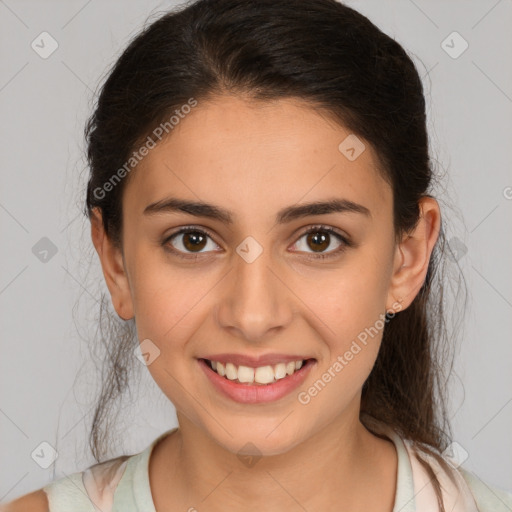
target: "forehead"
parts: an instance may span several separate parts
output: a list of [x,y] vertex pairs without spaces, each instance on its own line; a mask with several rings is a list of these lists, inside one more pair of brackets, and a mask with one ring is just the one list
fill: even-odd
[[[391,190],[378,171],[376,156],[372,148],[345,128],[327,119],[306,103],[293,99],[259,102],[252,101],[236,96],[222,96],[206,102],[199,102],[188,114],[183,116],[167,138],[163,140],[142,159],[134,170],[124,194],[123,210],[139,216],[148,204],[165,198],[166,194],[192,200],[200,200],[214,204],[229,205],[230,209],[248,217],[254,214],[262,215],[262,204],[269,215],[286,205],[319,200],[334,196],[364,203],[374,213],[390,208]],[[357,158],[353,159],[354,152],[347,152],[347,146],[354,146]]]

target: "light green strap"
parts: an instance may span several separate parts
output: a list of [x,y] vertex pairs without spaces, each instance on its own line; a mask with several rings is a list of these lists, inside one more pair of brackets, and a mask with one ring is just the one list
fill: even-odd
[[49,512],[99,512],[90,500],[82,481],[82,472],[77,472],[56,480],[43,487],[43,489],[47,495],[49,504]]
[[479,512],[512,512],[512,492],[490,486],[472,473],[459,466],[459,471],[462,475],[467,483],[476,501]]
[[170,431],[167,431],[158,437],[143,451],[130,457],[128,460],[125,472],[115,492],[112,512],[126,512],[129,510],[134,510],[144,512],[156,512],[152,498],[150,486],[148,468],[150,455],[152,450],[159,440],[168,435]]
[[149,478],[149,460],[154,447],[163,439],[179,428],[175,427],[162,433],[155,439],[141,452],[131,457],[128,461],[125,473],[118,486],[114,498],[114,506],[111,512],[125,512],[133,510],[140,512],[156,512],[153,500]]
[[111,512],[116,488],[128,463],[129,456],[122,456],[92,466],[81,472],[77,472],[53,482],[43,488],[48,497],[50,512]]

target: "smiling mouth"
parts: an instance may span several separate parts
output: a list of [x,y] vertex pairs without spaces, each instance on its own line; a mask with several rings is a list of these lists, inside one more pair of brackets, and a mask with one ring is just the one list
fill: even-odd
[[220,362],[202,358],[201,359],[209,369],[225,379],[238,384],[262,386],[270,385],[290,377],[298,372],[303,368],[312,364],[316,361],[314,358],[292,361],[285,363],[279,363],[272,365],[267,365],[256,367],[251,367],[242,365],[238,365],[228,362],[224,364]]

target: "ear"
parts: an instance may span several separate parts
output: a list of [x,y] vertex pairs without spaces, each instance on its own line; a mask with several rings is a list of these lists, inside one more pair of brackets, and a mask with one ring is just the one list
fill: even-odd
[[113,306],[121,319],[128,320],[134,317],[133,307],[128,278],[125,269],[125,264],[121,249],[115,247],[111,240],[105,232],[103,226],[101,208],[95,207],[92,212],[91,223],[91,235],[94,246],[99,256],[105,280],[110,293]]
[[[396,247],[394,267],[387,299],[386,310],[392,309],[399,311],[406,309],[413,301],[425,280],[431,255],[439,235],[441,224],[441,217],[439,205],[435,199],[425,195],[419,200],[420,215],[417,225],[408,233],[404,234],[401,241]],[[401,307],[396,307],[398,302]]]

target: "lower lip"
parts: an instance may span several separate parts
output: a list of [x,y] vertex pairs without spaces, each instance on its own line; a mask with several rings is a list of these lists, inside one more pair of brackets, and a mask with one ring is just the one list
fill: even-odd
[[265,385],[237,383],[221,376],[212,369],[204,359],[198,359],[199,364],[209,379],[216,389],[226,396],[239,403],[253,404],[269,402],[277,400],[287,395],[303,383],[316,361],[312,359],[307,360],[300,369],[295,371],[292,375],[288,375],[274,383]]

